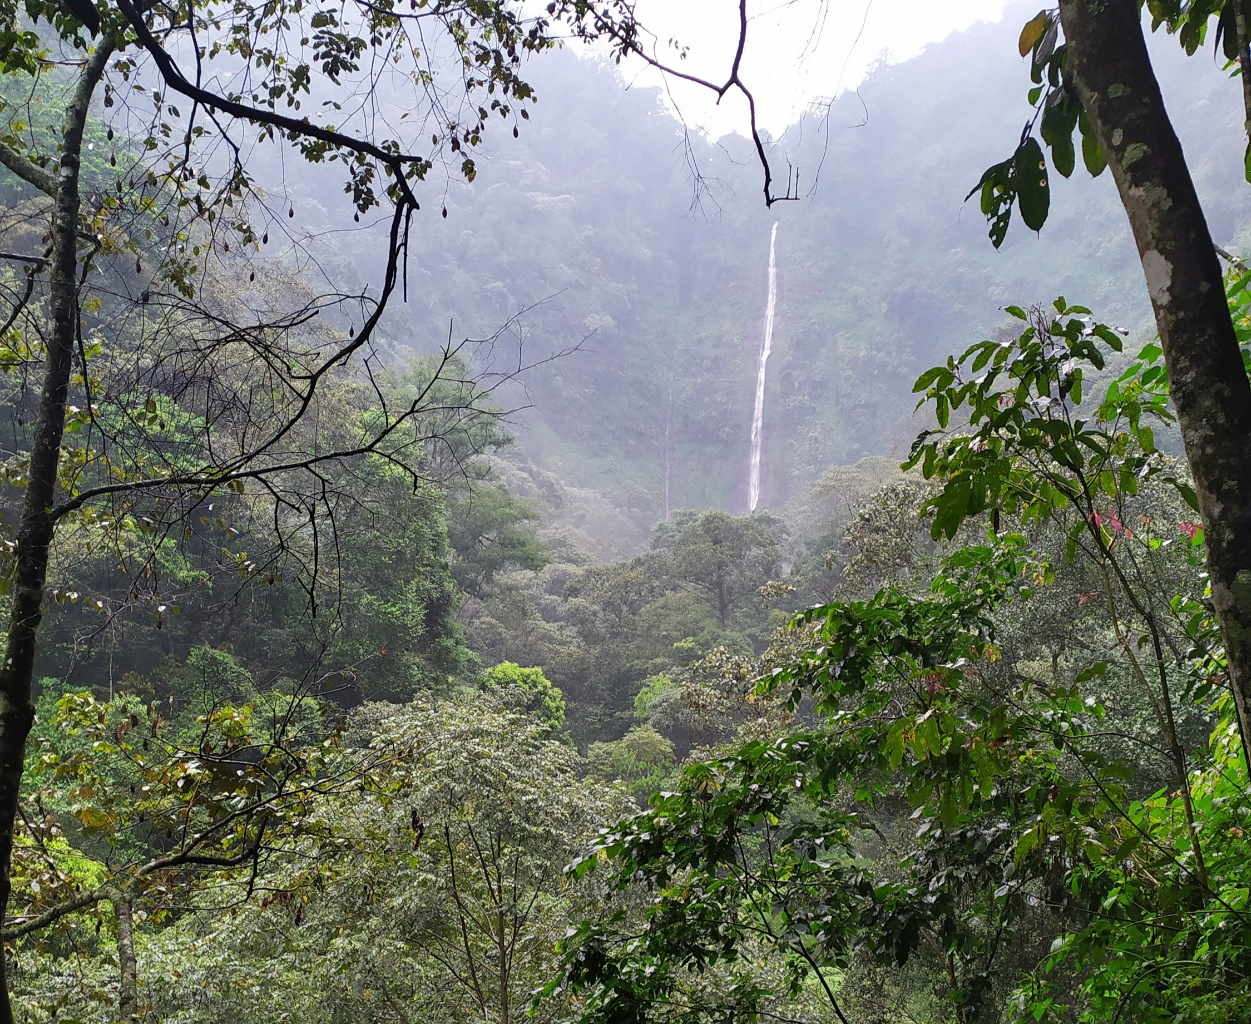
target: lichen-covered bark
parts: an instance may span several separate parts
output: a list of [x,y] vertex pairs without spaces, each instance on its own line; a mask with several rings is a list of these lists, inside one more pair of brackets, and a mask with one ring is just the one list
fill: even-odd
[[[54,527],[50,512],[53,507],[79,309],[77,292],[80,153],[83,131],[92,97],[113,47],[103,42],[85,63],[65,114],[62,138],[63,147],[54,198],[53,251],[49,284],[52,329],[47,339],[45,367],[27,485],[17,537],[15,577],[10,622],[0,672],[0,921],[6,915],[10,893],[9,875],[13,843],[13,830],[22,776],[26,740],[34,718],[32,683],[37,631],[42,615],[49,547]],[[0,955],[0,1024],[13,1023],[3,954]]]
[[1078,95],[1107,157],[1139,251],[1169,373],[1170,387],[1204,523],[1213,598],[1228,657],[1230,682],[1244,741],[1251,735],[1251,393],[1224,294],[1221,268],[1183,153],[1164,106],[1145,46],[1138,4],[1131,0],[1060,0],[1060,15],[1068,50],[1066,82]]
[[134,949],[132,904],[129,894],[111,887],[106,894],[114,908],[117,922],[117,947],[119,966],[119,987],[118,1012],[120,1021],[127,1022],[136,1020],[138,1015],[138,996],[137,963]]

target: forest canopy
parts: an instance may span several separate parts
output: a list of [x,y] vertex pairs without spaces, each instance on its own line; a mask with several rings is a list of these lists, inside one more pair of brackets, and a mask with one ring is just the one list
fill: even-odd
[[1251,1017],[1251,271],[1247,264],[1251,31],[1237,2],[1070,1],[974,26],[810,109],[775,138],[750,114],[740,134],[713,141],[681,117],[671,92],[626,87],[641,67],[744,100],[759,5],[737,0],[721,12],[740,47],[720,79],[703,81],[684,63],[688,41],[654,36],[629,2],[158,3],[27,0],[0,10],[0,462],[0,606],[6,621],[0,677],[0,1024],[257,1021],[608,1024],[1212,1024]]

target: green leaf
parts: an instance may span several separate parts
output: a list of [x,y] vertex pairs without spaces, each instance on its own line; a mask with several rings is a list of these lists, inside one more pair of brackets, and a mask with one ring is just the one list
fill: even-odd
[[1098,337],[1111,347],[1115,352],[1121,352],[1123,345],[1121,337],[1115,332],[1103,324],[1097,324],[1092,329],[1092,333]]
[[1238,57],[1238,46],[1236,26],[1236,9],[1234,0],[1228,0],[1223,6],[1218,21],[1214,49],[1221,49],[1227,61],[1236,61]]
[[1056,53],[1059,25],[1058,20],[1049,17],[1047,28],[1042,35],[1034,49],[1031,64],[1031,79],[1036,83],[1041,82],[1044,70],[1049,72],[1049,80],[1053,87],[1058,85],[1058,61],[1053,61],[1053,57]]
[[1087,170],[1092,176],[1096,177],[1100,175],[1106,167],[1106,157],[1095,135],[1084,110],[1079,117],[1079,128],[1082,139],[1082,148],[1083,160]]
[[931,530],[932,536],[936,539],[940,537],[953,538],[966,517],[972,488],[970,478],[966,475],[961,475],[949,481],[935,501],[935,515]]
[[1014,159],[1009,159],[986,169],[977,185],[966,195],[966,201],[980,191],[980,208],[990,225],[988,234],[995,248],[999,248],[1004,240],[1011,216],[1012,205],[1016,197],[1016,188],[1014,182]]
[[1171,483],[1189,507],[1196,512],[1200,511],[1197,495],[1192,486],[1184,481],[1178,478],[1170,476],[1165,478],[1167,482]]
[[[914,394],[924,391],[934,385],[940,390],[949,386],[952,381],[951,371],[944,366],[936,366],[924,372],[916,381],[913,388]],[[942,378],[943,383],[935,384]]]
[[1041,122],[1041,134],[1043,139],[1051,148],[1056,170],[1065,177],[1070,177],[1076,163],[1072,135],[1083,109],[1079,101],[1063,88],[1052,90],[1047,99]]
[[1056,169],[1063,177],[1067,178],[1071,176],[1075,167],[1075,150],[1071,135],[1060,137],[1052,146],[1052,155]]
[[1027,320],[1027,314],[1022,308],[1016,305],[1010,305],[1003,308],[1008,313],[1012,316],[1023,321]]
[[1046,162],[1038,141],[1030,136],[1016,151],[1013,162],[1013,175],[1018,204],[1023,219],[1028,227],[1037,232],[1045,223],[1048,215],[1050,198]]
[[1106,675],[1109,663],[1100,661],[1090,666],[1077,675],[1074,681],[1077,684],[1083,683],[1095,678],[1099,678]]

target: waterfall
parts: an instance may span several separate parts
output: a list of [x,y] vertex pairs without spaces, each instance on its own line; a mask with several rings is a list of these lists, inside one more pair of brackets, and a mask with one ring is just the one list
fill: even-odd
[[754,409],[751,431],[751,448],[748,505],[749,511],[756,511],[760,496],[760,479],[763,417],[766,381],[767,363],[771,352],[775,315],[777,274],[776,269],[776,239],[778,223],[774,222],[771,233],[768,269],[768,294],[765,315],[764,336],[759,356]]

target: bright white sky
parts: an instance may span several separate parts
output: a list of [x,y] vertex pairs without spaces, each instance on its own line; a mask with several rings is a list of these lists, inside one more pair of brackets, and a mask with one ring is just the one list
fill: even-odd
[[[759,124],[777,136],[798,118],[807,105],[857,86],[872,66],[882,60],[893,63],[916,56],[928,44],[979,21],[996,22],[1003,16],[1005,0],[749,0],[749,34],[741,75],[757,99]],[[679,64],[671,38],[688,48],[689,56],[679,65],[688,72],[721,82],[727,77],[738,35],[738,0],[637,0],[637,16],[653,32],[656,55],[670,64]],[[719,107],[707,91],[670,80],[669,95],[689,124],[700,126],[715,137],[744,128],[747,110],[741,97],[729,98]],[[641,85],[660,85],[660,78],[647,69],[623,67],[628,79]]]

